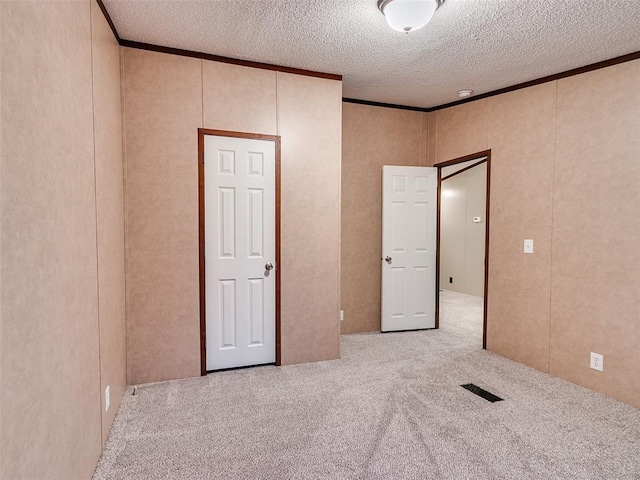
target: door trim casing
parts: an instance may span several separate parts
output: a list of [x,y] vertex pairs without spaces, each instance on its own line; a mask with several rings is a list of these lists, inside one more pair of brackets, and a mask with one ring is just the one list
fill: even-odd
[[[440,280],[440,232],[441,198],[442,168],[445,167],[486,157],[486,182],[485,229],[485,249],[484,272],[483,320],[483,325],[482,348],[486,350],[487,340],[487,314],[489,257],[490,195],[491,157],[491,149],[445,161],[432,165],[438,169],[438,192],[437,199],[436,266],[436,329],[439,329],[439,302]],[[473,165],[474,167],[484,162],[479,162]]]
[[198,216],[199,246],[199,294],[200,316],[200,348],[201,376],[207,375],[206,362],[206,294],[205,271],[205,202],[204,190],[205,186],[204,171],[204,139],[205,135],[271,141],[275,143],[275,257],[276,266],[275,312],[276,366],[281,366],[281,284],[280,239],[281,231],[280,227],[281,219],[280,215],[281,205],[281,136],[272,135],[198,128]]

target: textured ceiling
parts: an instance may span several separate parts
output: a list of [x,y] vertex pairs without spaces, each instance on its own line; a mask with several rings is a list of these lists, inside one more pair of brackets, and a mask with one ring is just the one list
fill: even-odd
[[343,96],[357,99],[422,107],[431,107],[458,100],[456,91],[469,88],[480,94],[634,52],[640,51],[640,0],[447,0],[427,26],[409,34],[397,32],[388,27],[374,0],[223,0],[193,1],[103,0],[121,38],[129,40],[290,67],[343,75]]

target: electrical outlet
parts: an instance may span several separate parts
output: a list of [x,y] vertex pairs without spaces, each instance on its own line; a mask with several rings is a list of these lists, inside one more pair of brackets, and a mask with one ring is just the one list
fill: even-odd
[[590,357],[590,368],[596,370],[603,372],[603,355],[591,352]]
[[524,253],[531,254],[533,253],[533,239],[525,239],[524,242]]
[[344,319],[344,310],[340,310],[340,321],[343,321]]
[[105,390],[105,411],[106,413],[109,409],[110,405],[110,386],[107,386]]

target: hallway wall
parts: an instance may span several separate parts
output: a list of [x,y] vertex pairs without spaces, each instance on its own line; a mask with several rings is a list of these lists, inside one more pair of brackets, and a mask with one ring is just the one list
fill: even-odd
[[[440,288],[476,296],[484,297],[484,291],[486,211],[486,183],[487,165],[483,163],[441,181],[440,249]],[[473,217],[480,217],[480,222],[473,222]]]

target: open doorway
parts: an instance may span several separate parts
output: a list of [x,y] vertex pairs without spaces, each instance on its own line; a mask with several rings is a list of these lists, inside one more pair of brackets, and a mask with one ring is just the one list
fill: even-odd
[[491,155],[489,150],[434,165],[438,168],[437,257],[436,270],[437,293],[436,298],[436,329],[441,327],[450,329],[471,342],[486,349],[486,312],[489,227],[489,188]]

